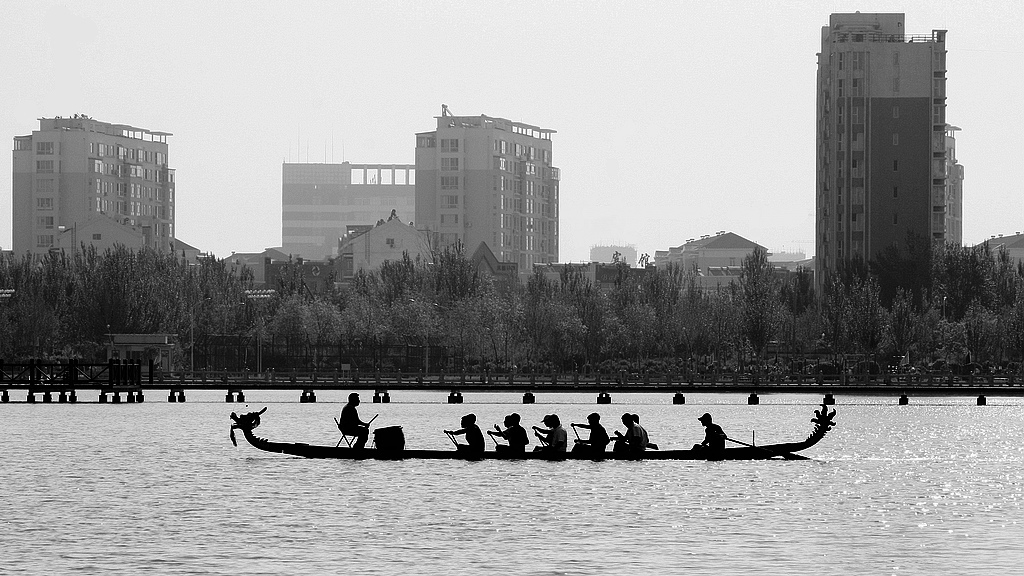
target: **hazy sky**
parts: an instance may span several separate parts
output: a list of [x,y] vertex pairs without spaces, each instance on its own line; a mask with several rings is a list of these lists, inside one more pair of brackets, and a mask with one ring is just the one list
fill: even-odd
[[[554,164],[561,168],[560,260],[585,261],[594,244],[629,243],[650,254],[701,235],[730,230],[769,248],[814,250],[815,78],[821,31],[831,12],[905,12],[908,34],[948,28],[947,121],[960,127],[957,155],[964,166],[964,238],[967,243],[1024,230],[1024,199],[1019,178],[1024,88],[1024,4],[1018,0],[968,2],[948,0],[861,3],[817,1],[519,2],[277,2],[229,1],[61,2],[1,0],[0,9],[0,132],[11,151],[14,137],[38,128],[37,118],[84,113],[98,120],[170,132],[170,166],[176,169],[176,236],[217,256],[281,245],[281,161],[414,163],[414,132],[431,130],[443,102],[457,115],[489,114],[553,129]],[[0,178],[0,247],[11,246],[11,177]]]

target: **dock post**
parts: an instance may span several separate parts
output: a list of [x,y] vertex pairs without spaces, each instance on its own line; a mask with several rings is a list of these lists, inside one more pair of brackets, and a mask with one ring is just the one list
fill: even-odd
[[104,404],[108,402],[107,396],[105,392],[101,392],[99,396],[98,401],[100,404]]
[[461,392],[457,391],[451,391],[448,397],[448,404],[463,404],[463,398]]
[[120,393],[115,391],[113,394],[112,399],[112,403],[117,404],[119,404],[121,401]]
[[385,390],[382,394],[382,402],[385,403],[390,403],[390,396],[389,392]]
[[823,398],[822,404],[826,405],[835,405],[835,399],[833,394],[831,393],[826,393]]
[[984,406],[987,404],[987,400],[985,396],[983,395],[979,395],[977,399],[977,405],[980,406]]
[[529,392],[524,393],[523,398],[523,404],[534,404],[535,402],[535,395],[531,392],[527,391]]
[[0,402],[7,403],[10,401],[9,393],[5,388],[0,395]]
[[225,398],[225,402],[227,403],[231,403],[235,400],[233,394],[230,390],[226,392]]
[[898,401],[898,405],[902,406],[907,405],[909,404],[909,400],[908,396],[904,393],[900,397]]
[[133,391],[129,391],[127,392],[126,393],[126,402],[129,403],[135,403],[135,396]]
[[372,399],[372,403],[381,403],[382,401],[381,394],[380,390],[376,390]]
[[67,396],[66,391],[62,390],[59,394],[58,399],[58,403],[66,403],[67,401]]
[[77,403],[77,397],[76,390],[72,389],[69,394],[69,402],[72,403]]
[[245,399],[243,391],[239,390],[238,390],[236,394],[236,401],[240,403],[241,403],[245,402]]
[[172,388],[169,392],[168,398],[167,402],[172,403],[176,402],[175,393],[175,392]]
[[52,403],[52,396],[51,392],[48,391],[43,394],[43,403]]
[[752,392],[748,397],[748,405],[759,405],[759,398],[757,394]]
[[597,404],[611,404],[612,400],[611,395],[605,392],[600,392],[597,398]]
[[177,402],[182,403],[184,403],[186,400],[184,389],[180,389],[177,393]]
[[34,393],[31,391],[29,391],[26,399],[27,403],[35,403],[36,401]]
[[684,393],[678,392],[673,395],[673,404],[677,405],[681,405],[685,404],[685,398]]
[[140,390],[136,392],[136,402],[139,403],[143,403],[145,399],[142,391],[140,388]]

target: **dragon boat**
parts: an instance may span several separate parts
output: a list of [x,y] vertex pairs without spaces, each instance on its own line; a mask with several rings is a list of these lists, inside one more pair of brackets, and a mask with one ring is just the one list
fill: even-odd
[[373,447],[353,448],[346,446],[314,445],[303,443],[276,442],[256,436],[253,432],[260,424],[262,415],[267,409],[240,415],[232,413],[231,440],[237,446],[234,431],[239,430],[254,448],[268,452],[308,458],[359,460],[372,459],[381,460],[416,459],[447,460],[665,460],[763,460],[772,459],[805,460],[810,459],[798,453],[814,446],[835,426],[835,410],[830,411],[823,404],[811,420],[815,427],[806,439],[798,442],[758,445],[748,444],[729,439],[740,446],[711,450],[698,448],[684,449],[648,450],[641,453],[608,451],[601,453],[571,451],[559,453],[541,451],[516,454],[502,451],[489,451],[473,453],[456,450],[406,449],[401,426],[394,426],[375,429]]

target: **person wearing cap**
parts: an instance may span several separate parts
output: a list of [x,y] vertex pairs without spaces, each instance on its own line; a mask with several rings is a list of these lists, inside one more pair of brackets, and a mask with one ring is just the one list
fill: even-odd
[[350,393],[348,402],[342,409],[338,422],[338,427],[342,434],[357,438],[353,448],[363,448],[367,441],[369,433],[369,423],[360,420],[356,409],[360,402],[358,393]]
[[604,453],[610,441],[607,431],[600,423],[600,415],[596,412],[590,414],[587,418],[589,424],[582,424],[572,423],[571,426],[575,428],[581,428],[590,430],[590,434],[588,440],[579,439],[575,440],[573,452],[581,451],[588,451],[594,453]]
[[525,448],[529,443],[528,435],[525,429],[520,425],[521,419],[520,414],[514,413],[504,417],[504,422],[505,430],[502,430],[495,424],[495,430],[487,430],[490,435],[503,438],[509,443],[506,445],[496,445],[496,452],[521,453],[525,453]]
[[567,433],[561,425],[559,417],[555,414],[545,415],[541,422],[549,428],[532,427],[536,435],[545,445],[536,447],[535,451],[559,452],[564,453],[567,449]]
[[712,417],[708,412],[697,419],[705,426],[705,439],[699,444],[694,446],[694,449],[707,449],[720,451],[725,449],[725,440],[727,436],[720,426],[712,422]]
[[485,448],[485,444],[482,432],[476,423],[476,418],[475,414],[467,414],[461,418],[460,424],[462,428],[454,431],[444,430],[445,434],[454,435],[465,435],[467,444],[457,444],[457,450],[475,454],[483,453]]

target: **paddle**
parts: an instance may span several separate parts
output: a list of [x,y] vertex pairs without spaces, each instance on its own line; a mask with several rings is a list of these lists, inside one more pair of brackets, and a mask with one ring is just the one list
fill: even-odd
[[577,441],[581,441],[581,438],[576,427],[576,423],[571,423],[571,426],[576,436]]
[[453,434],[447,431],[444,432],[458,449],[458,443]]
[[785,459],[792,460],[809,460],[809,458],[804,456],[787,452],[771,450],[736,440],[726,436],[725,439],[732,442],[748,447],[758,449],[768,453],[781,456]]

